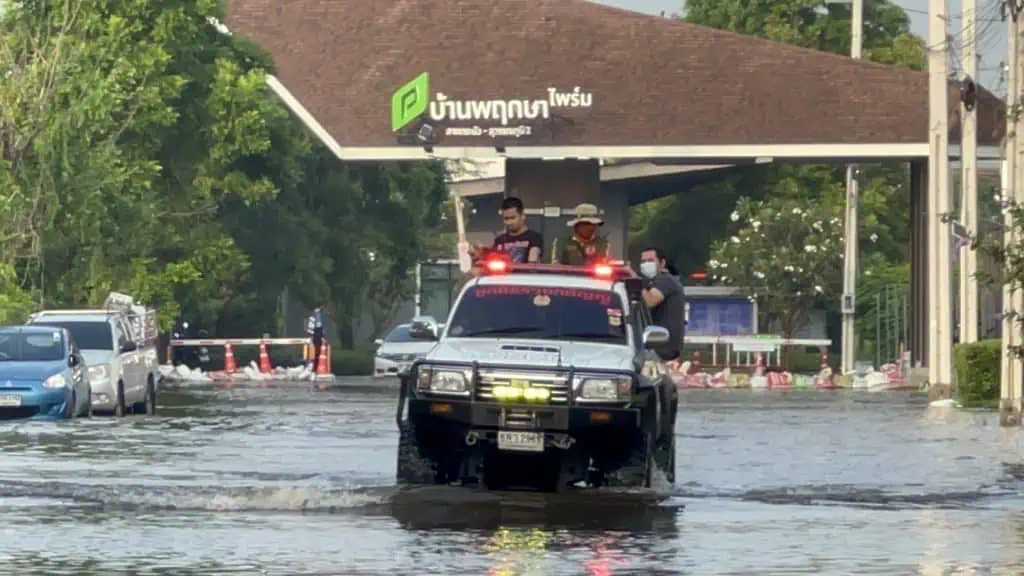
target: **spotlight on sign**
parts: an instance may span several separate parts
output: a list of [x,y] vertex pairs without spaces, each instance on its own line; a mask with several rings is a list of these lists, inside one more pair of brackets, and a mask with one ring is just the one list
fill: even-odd
[[434,132],[433,127],[429,124],[423,124],[420,128],[417,133],[417,138],[423,143],[428,143],[433,141]]

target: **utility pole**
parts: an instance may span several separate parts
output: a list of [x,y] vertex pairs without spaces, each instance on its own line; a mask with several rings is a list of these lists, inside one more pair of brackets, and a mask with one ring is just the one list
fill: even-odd
[[952,380],[952,350],[951,245],[948,145],[948,50],[946,0],[929,0],[929,167],[928,212],[929,262],[929,305],[934,314],[929,314],[928,352],[929,392],[933,399],[950,397]]
[[[846,197],[844,241],[843,293],[841,305],[842,319],[841,358],[841,373],[846,374],[854,371],[857,352],[855,304],[859,241],[858,228],[858,209],[859,195],[856,165],[850,163],[847,167],[846,182],[847,192]],[[862,56],[863,16],[863,0],[852,0],[851,35],[851,57],[859,60]]]
[[[1021,176],[1022,163],[1019,155],[1022,151],[1019,135],[1022,125],[1019,106],[1022,75],[1019,68],[1022,63],[1020,51],[1022,47],[1020,39],[1022,27],[1018,0],[1008,0],[1004,3],[1009,23],[1007,52],[1008,56],[1007,77],[1006,116],[1004,188],[1002,198],[1004,202],[1019,203],[1024,195]],[[1012,290],[1010,284],[1003,284],[1003,300],[1000,424],[1006,426],[1020,426],[1022,386],[1021,363],[1012,355],[1021,341],[1015,312],[1021,309],[1019,305],[1021,295],[1019,290]],[[1004,247],[1012,249],[1017,240],[1014,230],[1014,219],[1011,211],[1007,210],[1004,215]]]
[[[961,98],[961,222],[970,236],[978,235],[977,141],[976,102],[966,102]],[[960,249],[960,314],[960,343],[972,343],[978,341],[978,310],[977,253],[968,246]],[[973,85],[977,74],[977,25],[976,8],[977,0],[962,0],[962,66],[965,75],[963,86]]]

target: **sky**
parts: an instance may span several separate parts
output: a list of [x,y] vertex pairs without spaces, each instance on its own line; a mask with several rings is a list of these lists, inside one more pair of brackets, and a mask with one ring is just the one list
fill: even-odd
[[[976,0],[978,19],[976,44],[980,55],[979,69],[981,83],[990,90],[999,94],[1005,94],[1005,84],[1002,80],[1001,65],[1005,58],[1006,51],[1007,23],[1000,21],[999,10],[999,0]],[[663,11],[667,14],[682,12],[682,0],[591,0],[600,3],[652,14],[659,14]],[[893,0],[895,4],[902,6],[910,16],[912,32],[927,40],[928,34],[928,0]],[[950,16],[948,30],[957,54],[963,38],[963,29],[961,15],[961,0],[946,0]]]

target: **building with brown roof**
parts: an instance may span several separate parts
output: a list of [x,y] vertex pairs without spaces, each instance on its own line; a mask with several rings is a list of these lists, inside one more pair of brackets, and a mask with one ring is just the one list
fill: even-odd
[[[258,43],[271,54],[277,68],[268,83],[290,108],[343,160],[385,160],[443,158],[506,158],[506,168],[499,190],[517,194],[533,207],[567,208],[586,199],[602,204],[621,248],[625,245],[626,219],[631,196],[661,180],[678,186],[703,172],[678,165],[730,166],[771,161],[867,161],[898,158],[914,164],[915,334],[911,342],[915,358],[926,358],[924,332],[927,326],[926,257],[921,244],[927,171],[921,163],[928,157],[928,74],[896,68],[578,0],[227,0],[227,28]],[[992,94],[981,90],[977,103],[980,156],[998,159],[1004,125],[1002,105]],[[650,169],[641,186],[602,187],[602,169],[597,158],[631,159]],[[959,90],[950,85],[950,137],[959,139]]]

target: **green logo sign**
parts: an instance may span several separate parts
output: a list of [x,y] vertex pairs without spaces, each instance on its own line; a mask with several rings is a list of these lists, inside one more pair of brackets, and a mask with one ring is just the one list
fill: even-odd
[[392,130],[397,132],[428,110],[429,104],[429,74],[425,72],[420,75],[394,92],[391,101],[391,116]]

